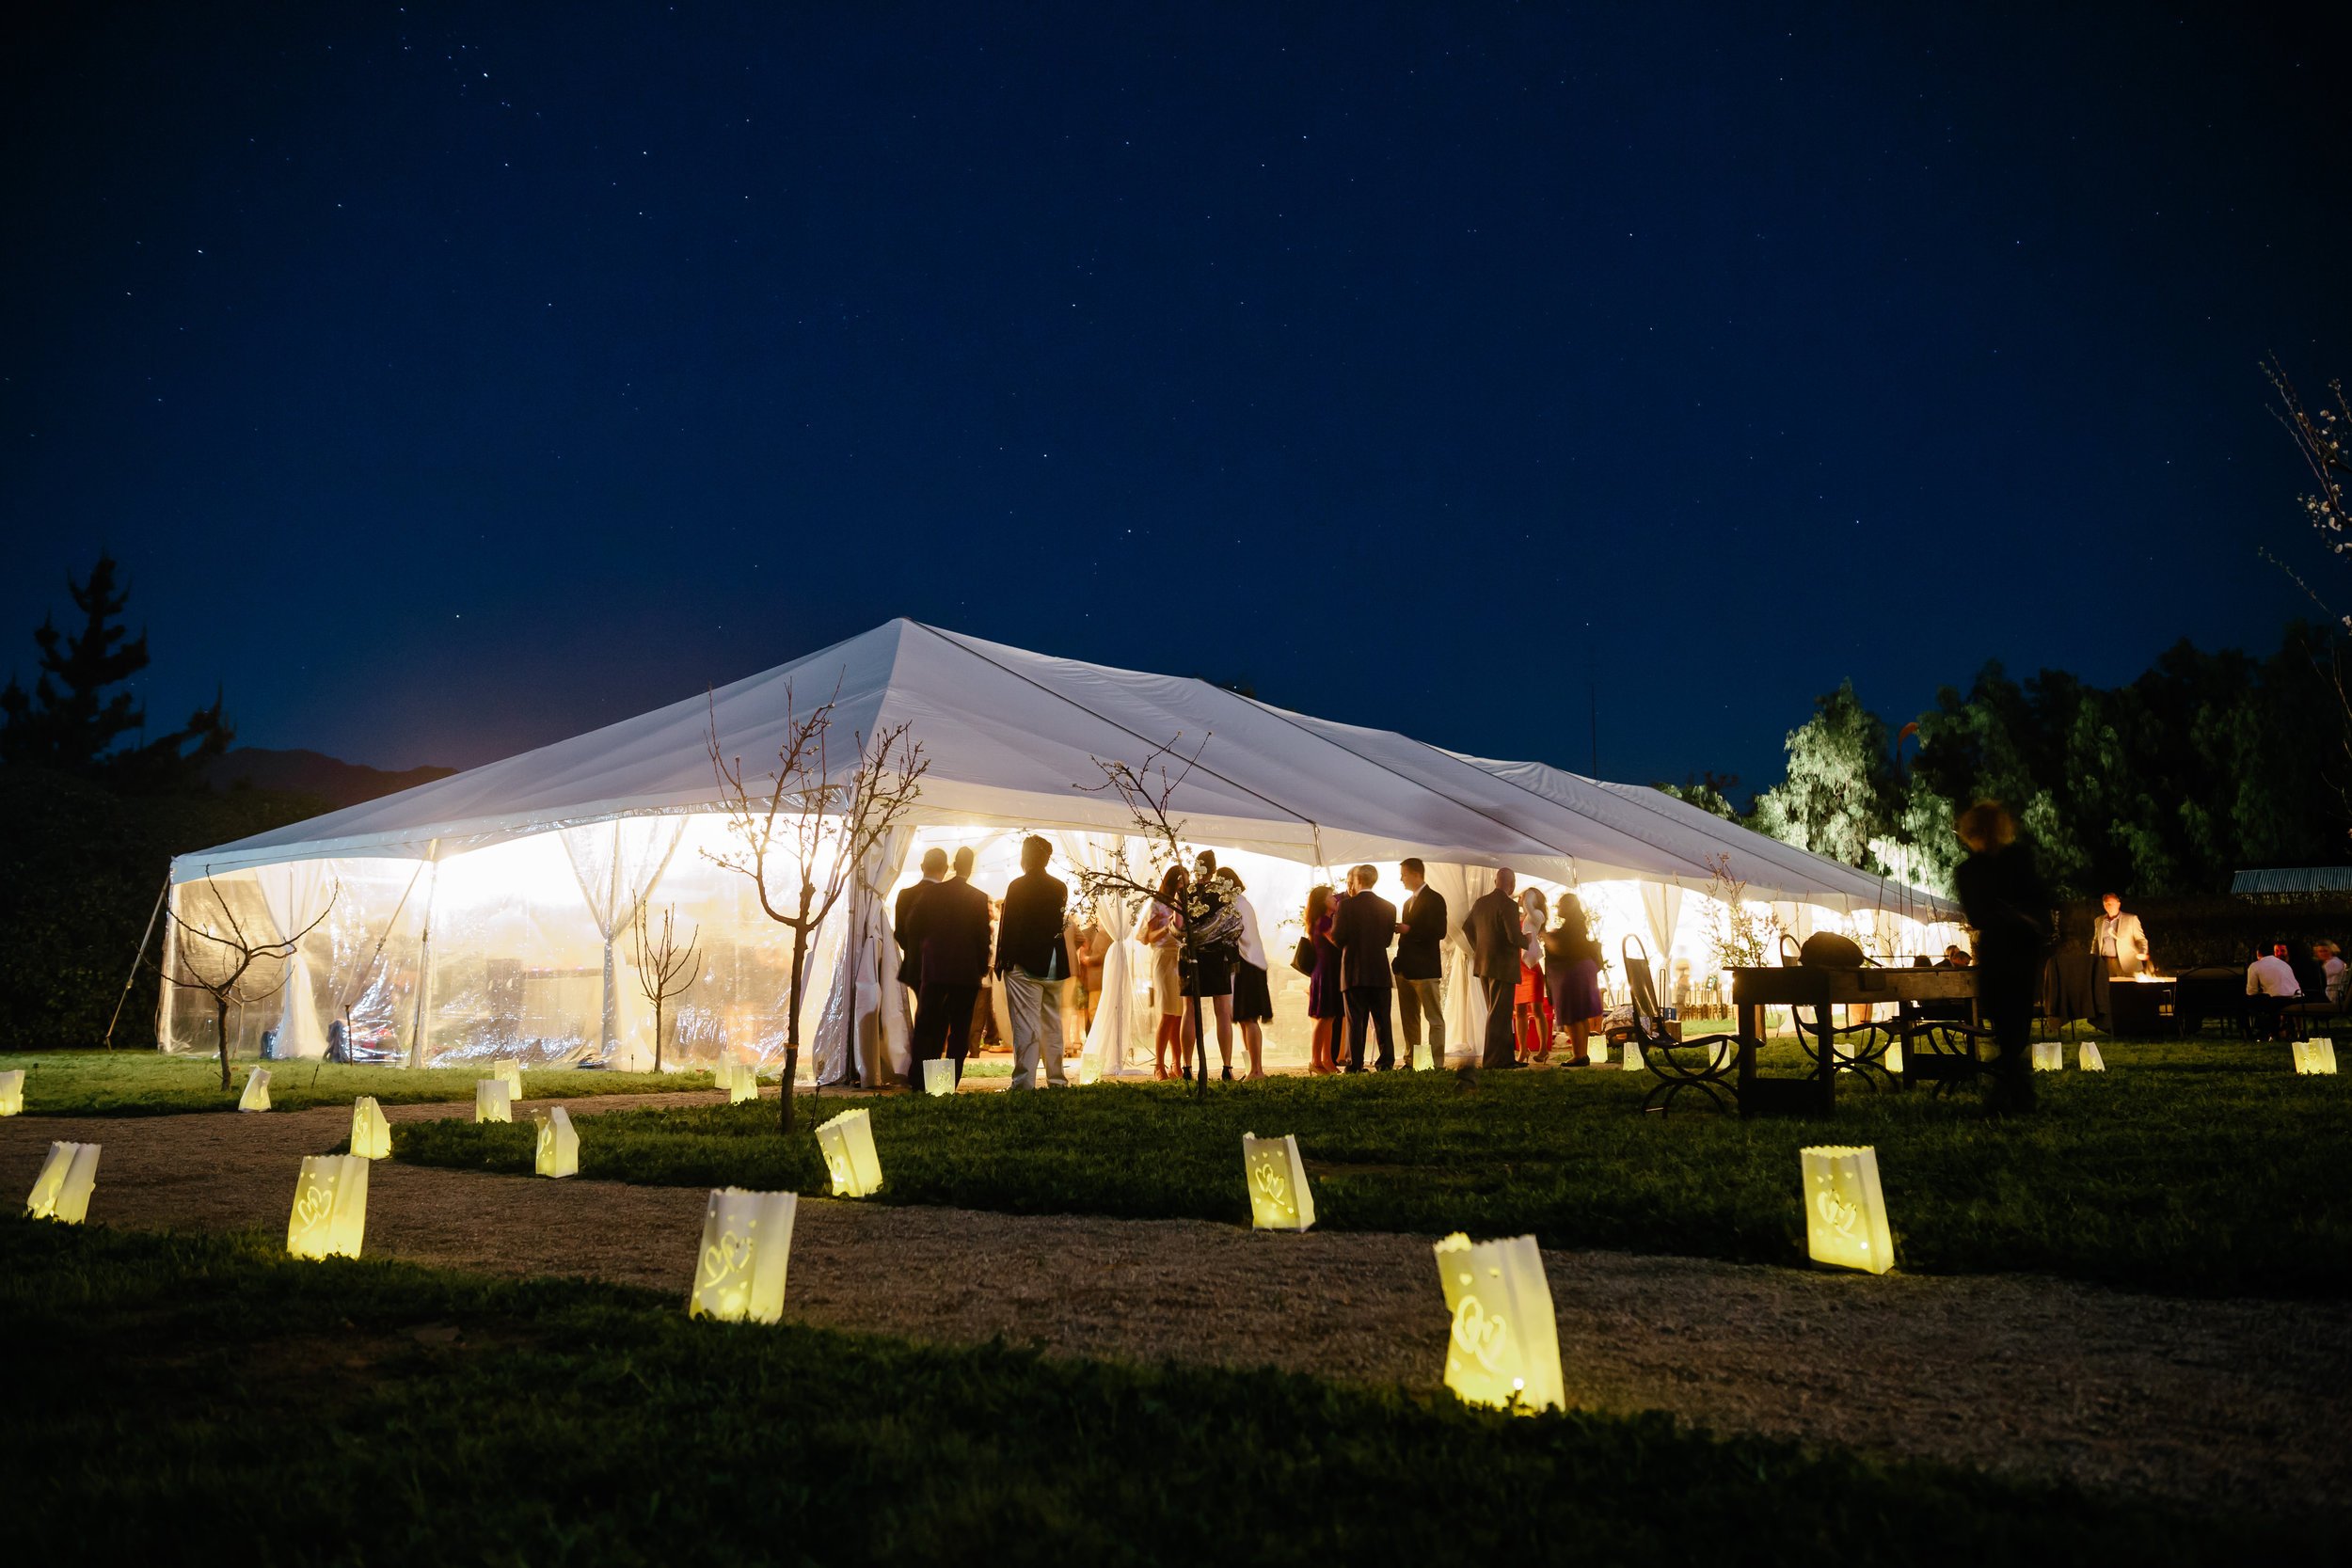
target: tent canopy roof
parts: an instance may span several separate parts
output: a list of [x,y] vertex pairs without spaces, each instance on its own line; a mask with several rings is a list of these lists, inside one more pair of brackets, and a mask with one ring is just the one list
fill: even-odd
[[333,857],[434,858],[524,835],[620,816],[715,810],[722,800],[709,756],[711,734],[756,788],[795,710],[834,701],[831,771],[837,782],[854,766],[854,740],[904,722],[930,764],[913,820],[1131,832],[1132,815],[1104,783],[1097,759],[1139,766],[1157,753],[1173,784],[1171,809],[1190,838],[1324,865],[1404,857],[1512,867],[1554,880],[1639,879],[1705,889],[1723,867],[1756,897],[1797,898],[1839,909],[1895,908],[1922,919],[1949,918],[1949,908],[1929,895],[1754,833],[1653,790],[1605,783],[1540,765],[1475,759],[1407,736],[1292,713],[1200,681],[1057,658],[900,619],[777,668],[610,726],[379,799],[174,861],[174,880],[288,861]]

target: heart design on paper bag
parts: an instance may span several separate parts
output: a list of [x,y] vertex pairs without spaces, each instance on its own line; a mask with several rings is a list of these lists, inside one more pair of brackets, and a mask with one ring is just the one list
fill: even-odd
[[1507,1320],[1501,1314],[1489,1314],[1480,1297],[1470,1294],[1463,1297],[1456,1307],[1452,1326],[1452,1337],[1457,1347],[1490,1373],[1496,1370],[1496,1357],[1502,1349],[1508,1334]]
[[303,1229],[310,1230],[325,1221],[331,1210],[333,1201],[332,1191],[325,1182],[314,1180],[304,1184],[297,1196],[294,1207],[295,1223]]
[[727,1231],[704,1248],[697,1289],[713,1289],[721,1287],[747,1269],[754,1247],[752,1238],[745,1232]]
[[1288,1176],[1275,1159],[1263,1154],[1256,1158],[1251,1174],[1253,1185],[1265,1200],[1285,1213],[1295,1213]]
[[1858,1206],[1841,1199],[1826,1186],[1816,1194],[1816,1208],[1823,1222],[1842,1237],[1854,1237],[1860,1212]]

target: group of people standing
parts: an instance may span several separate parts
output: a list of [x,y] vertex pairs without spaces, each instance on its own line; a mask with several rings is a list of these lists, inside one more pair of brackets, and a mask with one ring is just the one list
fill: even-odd
[[1232,1041],[1238,1026],[1248,1056],[1248,1079],[1263,1078],[1263,1026],[1274,1018],[1267,961],[1256,911],[1235,869],[1218,864],[1213,851],[1202,850],[1189,874],[1181,864],[1168,868],[1136,938],[1152,957],[1152,992],[1158,1018],[1154,1053],[1154,1077],[1189,1077],[1195,1046],[1193,1002],[1216,1028],[1224,1080],[1232,1080]]
[[[1447,1065],[1446,1025],[1442,1006],[1442,947],[1450,914],[1443,895],[1428,885],[1423,862],[1407,857],[1399,867],[1406,896],[1402,910],[1376,893],[1378,868],[1366,864],[1351,868],[1343,892],[1325,884],[1311,888],[1303,916],[1304,938],[1295,963],[1310,979],[1311,1072],[1389,1070],[1397,1066],[1390,1009],[1392,994],[1405,1034],[1404,1069],[1414,1069],[1425,1037],[1432,1069]],[[1500,869],[1495,888],[1473,904],[1461,927],[1489,1008],[1479,1065],[1498,1069],[1550,1060],[1554,1033],[1564,1020],[1575,1041],[1569,1066],[1587,1063],[1589,1036],[1600,1028],[1599,953],[1575,895],[1562,896],[1557,926],[1548,925],[1545,896],[1533,887],[1517,898],[1515,872]]]
[[916,995],[911,1051],[918,1083],[927,1060],[951,1059],[960,1084],[984,985],[991,977],[1003,991],[1014,1055],[1013,1088],[1035,1087],[1041,1060],[1047,1083],[1064,1084],[1062,1003],[1064,984],[1088,959],[1070,928],[1068,886],[1046,871],[1052,842],[1032,834],[1022,842],[1022,874],[1009,882],[993,922],[990,897],[969,880],[976,859],[972,847],[927,849],[920,863],[922,879],[900,891],[894,908],[894,934],[902,954],[897,978]]

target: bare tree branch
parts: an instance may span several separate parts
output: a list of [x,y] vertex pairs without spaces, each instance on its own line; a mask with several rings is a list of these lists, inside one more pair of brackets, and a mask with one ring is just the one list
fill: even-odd
[[[166,969],[159,959],[151,959],[148,966],[166,983],[206,993],[214,1004],[222,1089],[231,1086],[228,1050],[228,1016],[230,1009],[254,1005],[281,991],[291,977],[291,961],[304,940],[326,921],[340,896],[340,882],[335,883],[318,915],[299,930],[274,941],[258,942],[248,937],[209,868],[204,881],[228,934],[189,920],[167,898],[165,911],[181,940],[176,946],[181,974]],[[256,965],[269,960],[281,964],[275,983],[247,982]]]
[[798,709],[790,682],[785,688],[785,721],[773,768],[753,780],[739,758],[725,756],[719,735],[714,691],[710,699],[707,744],[727,828],[728,848],[704,852],[712,863],[750,879],[767,917],[793,932],[782,1115],[782,1130],[791,1132],[807,952],[816,931],[836,905],[857,867],[914,807],[929,763],[908,722],[886,726],[870,736],[853,731],[854,763],[845,780],[832,778],[829,749],[839,691],[805,714]]

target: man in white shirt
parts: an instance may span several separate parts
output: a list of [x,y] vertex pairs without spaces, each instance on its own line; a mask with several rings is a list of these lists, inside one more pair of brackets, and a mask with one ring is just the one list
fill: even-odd
[[2090,951],[2106,959],[2108,974],[2129,976],[2153,967],[2148,942],[2138,916],[2122,911],[2120,895],[2112,891],[2102,895],[2102,914],[2094,923]]
[[2280,949],[2259,953],[2247,971],[2246,994],[2249,1000],[2249,1014],[2259,1029],[2259,1038],[2279,1038],[2281,1008],[2289,1002],[2300,998],[2299,985],[2280,945]]

